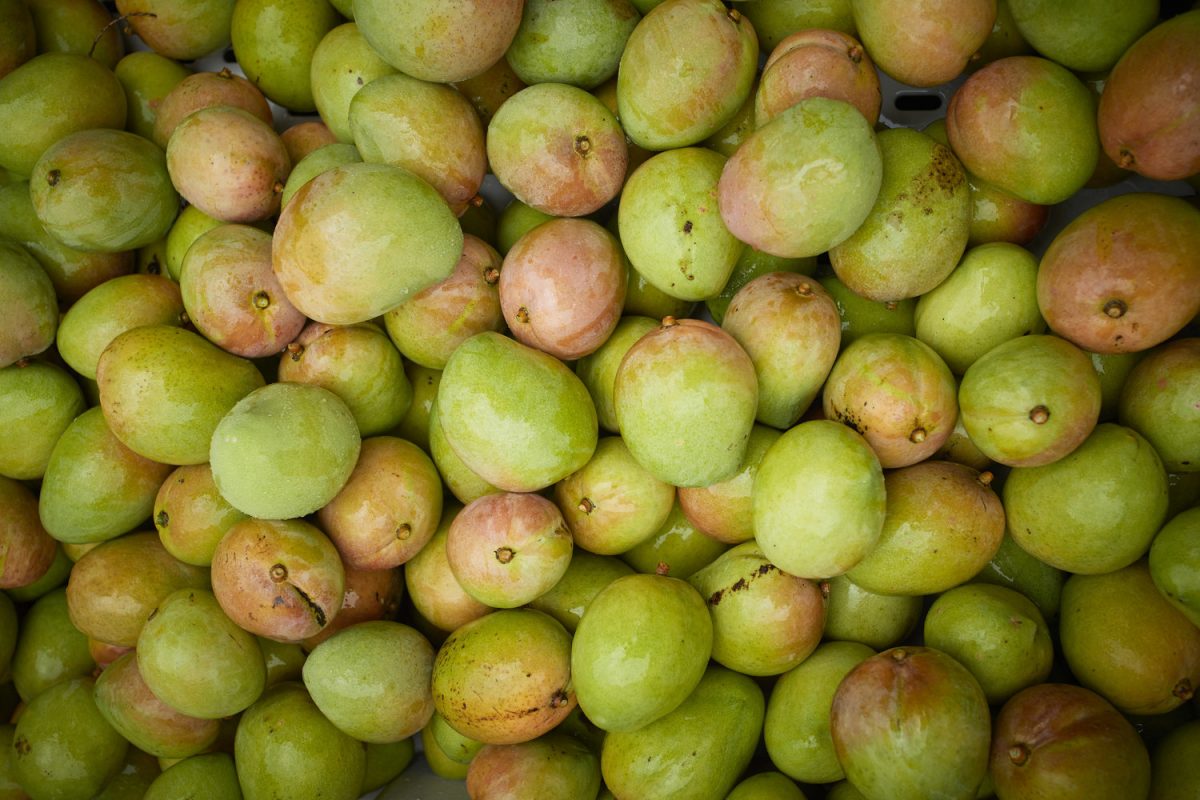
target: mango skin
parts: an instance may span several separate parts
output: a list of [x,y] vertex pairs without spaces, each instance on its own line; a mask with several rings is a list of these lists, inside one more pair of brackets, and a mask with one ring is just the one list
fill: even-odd
[[1188,790],[1200,785],[1200,722],[1194,720],[1180,725],[1165,736],[1155,747],[1152,759],[1152,779],[1150,800],[1170,800],[1175,797],[1185,797]]
[[791,574],[812,579],[823,579],[843,574],[860,562],[878,541],[885,519],[884,479],[880,462],[865,439],[844,425],[826,420],[814,420],[794,426],[772,445],[764,457],[755,480],[753,514],[756,539],[770,561]]
[[316,110],[311,87],[311,65],[313,53],[324,35],[338,23],[339,15],[326,0],[244,0],[235,4],[231,20],[230,34],[237,59],[248,79],[259,87],[267,97],[293,112],[311,112]]
[[315,106],[322,119],[339,142],[352,144],[354,140],[349,121],[350,103],[359,90],[376,78],[395,72],[371,47],[354,22],[349,22],[335,27],[324,36],[313,53],[311,71],[312,89]]
[[924,134],[910,129],[888,129],[876,135],[883,161],[883,181],[875,204],[861,227],[829,253],[835,274],[855,292],[869,299],[887,302],[922,295],[942,283],[958,264],[968,241],[971,214],[970,193],[965,172],[951,151]]
[[750,678],[714,665],[706,672],[694,690],[673,712],[637,730],[608,733],[601,751],[601,769],[606,784],[624,800],[722,800],[732,788],[750,761],[760,736],[765,708],[762,692]]
[[527,0],[524,5],[521,23],[504,59],[525,84],[544,82],[561,82],[592,89],[615,74],[627,40],[642,16],[628,0],[607,0],[583,3],[557,3],[552,0]]
[[33,256],[19,244],[0,238],[0,314],[7,322],[4,332],[0,336],[0,368],[6,367],[22,359],[42,352],[54,341],[59,323],[54,288],[45,272]]
[[464,341],[452,354],[442,375],[437,404],[439,422],[450,446],[470,469],[490,484],[506,491],[519,492],[535,491],[555,483],[585,465],[594,452],[598,438],[595,408],[582,382],[558,360],[495,332],[482,332]]
[[991,32],[996,18],[995,0],[928,0],[902,5],[882,0],[851,0],[854,21],[859,37],[880,69],[900,82],[921,87],[935,86],[952,80],[962,73],[972,55],[979,50]]
[[1170,603],[1182,612],[1200,628],[1200,521],[1200,508],[1193,508],[1175,515],[1156,535],[1149,552],[1149,567],[1155,584]]
[[649,150],[663,150],[697,144],[721,128],[740,109],[751,91],[758,62],[758,43],[752,25],[738,14],[731,13],[717,0],[669,0],[646,15],[629,36],[621,57],[617,80],[618,117],[631,141]]
[[883,180],[882,158],[876,136],[859,111],[843,101],[811,96],[799,102],[750,135],[726,163],[718,187],[718,200],[722,218],[731,233],[748,245],[780,257],[796,258],[819,255],[846,240],[865,222],[875,203]]
[[144,457],[125,446],[112,431],[101,409],[95,406],[77,417],[63,433],[55,445],[46,468],[39,500],[39,516],[47,531],[58,540],[76,544],[106,541],[130,530],[150,514],[158,488],[170,470],[168,466]]
[[197,334],[175,326],[155,325],[130,329],[114,338],[99,358],[97,371],[101,405],[114,434],[131,449],[158,462],[180,465],[203,463],[209,460],[209,443],[219,421],[243,397],[265,381],[253,363],[221,351]]
[[0,46],[0,79],[36,55],[37,49],[36,31],[30,13],[23,0],[4,0],[0,5]]
[[1041,54],[1076,72],[1101,72],[1112,68],[1133,43],[1157,21],[1159,0],[1062,0],[1048,3],[1037,0],[1008,0],[1013,20],[1020,35]]
[[96,666],[90,654],[87,639],[70,621],[68,604],[64,588],[49,591],[33,603],[24,616],[10,664],[12,681],[20,699],[28,703],[51,687],[72,679],[90,675]]
[[301,684],[283,683],[269,690],[243,714],[238,724],[234,745],[234,757],[244,800],[281,800],[299,797],[319,797],[331,800],[354,800],[359,797],[365,772],[365,751],[362,744],[339,730],[322,715]]
[[467,775],[467,790],[472,797],[482,800],[558,800],[562,798],[585,798],[593,800],[600,789],[601,777],[598,756],[578,739],[560,731],[555,731],[532,741],[513,745],[487,745],[471,760]]
[[856,585],[845,574],[823,581],[827,596],[828,608],[824,635],[827,640],[856,642],[881,650],[900,642],[912,631],[924,612],[922,596],[909,595],[888,595],[873,593]]
[[37,160],[47,148],[70,133],[96,128],[125,129],[128,104],[120,82],[112,72],[98,62],[83,55],[66,53],[44,53],[26,62],[0,80],[0,115],[8,122],[0,133],[0,166],[19,176],[30,176]]
[[[670,713],[683,702],[702,679],[712,649],[713,625],[703,599],[692,587],[678,579],[654,575],[634,575],[614,580],[596,596],[578,625],[571,649],[572,677],[581,709],[595,725],[607,731],[634,731]],[[655,607],[654,616],[636,615],[637,608]]]
[[130,53],[121,59],[114,68],[114,73],[120,81],[126,94],[128,110],[128,129],[132,132],[154,142],[154,131],[158,108],[164,97],[180,82],[193,73],[190,69],[155,52],[138,51]]
[[616,415],[614,397],[616,376],[624,356],[638,339],[658,327],[658,323],[652,318],[627,314],[621,318],[607,340],[595,351],[576,362],[575,370],[587,389],[595,406],[600,426],[610,432],[619,433],[619,423]]
[[193,756],[170,766],[157,777],[147,790],[143,800],[170,800],[181,797],[187,797],[189,792],[198,794],[202,792],[210,800],[243,800],[232,755],[221,752]]
[[732,336],[710,323],[699,320],[666,318],[659,328],[641,337],[627,352],[618,370],[614,387],[614,406],[622,435],[633,456],[658,479],[682,487],[706,486],[730,477],[739,469],[758,407],[758,386],[752,361]]
[[1193,399],[1200,393],[1200,337],[1171,341],[1150,353],[1129,372],[1120,396],[1119,419],[1146,437],[1161,457],[1167,470],[1174,473],[1200,472],[1200,409]]

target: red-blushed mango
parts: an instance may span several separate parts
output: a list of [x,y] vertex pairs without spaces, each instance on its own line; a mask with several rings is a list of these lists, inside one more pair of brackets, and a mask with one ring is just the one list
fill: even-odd
[[728,280],[745,246],[729,232],[721,218],[717,201],[717,186],[726,160],[724,156],[702,148],[681,148],[654,155],[630,175],[621,194],[618,218],[621,243],[633,267],[653,285],[670,296],[689,301],[704,300],[718,293]]
[[287,299],[272,268],[272,236],[252,226],[232,224],[219,226],[199,236],[185,255],[179,278],[179,288],[188,318],[200,333],[210,341],[230,353],[247,358],[265,357],[279,353],[301,332],[307,320]]
[[46,574],[54,560],[57,549],[55,541],[44,529],[39,519],[37,499],[30,490],[18,481],[5,477],[0,477],[0,543],[4,556],[0,561],[0,588],[9,589],[23,587],[33,583]]
[[754,539],[752,501],[754,479],[763,458],[770,447],[782,434],[776,429],[756,424],[750,434],[745,455],[738,471],[732,477],[705,487],[680,488],[677,493],[679,507],[689,522],[708,537],[727,544],[737,544]]
[[321,174],[298,190],[282,213],[273,238],[273,266],[290,301],[310,319],[333,324],[350,324],[369,320],[390,310],[415,293],[450,276],[463,250],[463,235],[455,217],[438,192],[426,182],[403,169],[387,164],[348,164]]
[[218,106],[230,106],[242,109],[260,119],[267,125],[273,125],[272,111],[266,99],[257,87],[243,77],[225,68],[218,72],[202,72],[187,76],[166,94],[159,104],[153,125],[153,141],[165,150],[173,132],[186,117],[203,108]]
[[120,252],[145,246],[165,236],[179,211],[179,197],[172,184],[162,150],[144,138],[127,132],[101,128],[70,134],[49,147],[36,162],[30,180],[30,194],[38,219],[50,234],[68,247],[94,252]]
[[362,446],[358,426],[346,403],[329,390],[303,383],[274,383],[251,392],[235,404],[212,431],[210,460],[214,479],[223,497],[235,508],[253,517],[269,520],[287,520],[310,514],[330,502],[348,481]]
[[1052,204],[1062,202],[1083,188],[1094,172],[1100,150],[1094,103],[1087,87],[1067,69],[1049,60],[1032,56],[1015,56],[995,61],[972,75],[953,95],[947,110],[947,133],[953,151],[972,174],[1031,203]]
[[670,513],[675,497],[675,487],[655,478],[637,462],[619,436],[601,438],[591,459],[584,466],[555,485],[554,497],[571,531],[574,543],[585,550],[602,555],[617,555],[637,546],[661,527]]
[[323,529],[337,547],[346,566],[360,570],[380,570],[399,566],[412,558],[433,536],[442,514],[442,484],[433,462],[415,444],[390,436],[378,436],[363,440],[358,460],[344,487],[331,501],[317,512],[317,518]]
[[885,469],[907,466],[923,460],[938,450],[950,435],[958,415],[957,388],[953,376],[943,360],[927,345],[914,338],[897,334],[872,334],[855,340],[842,351],[830,372],[823,392],[822,407],[826,418],[842,422],[862,435],[871,446]]
[[768,561],[756,543],[746,542],[724,553],[709,565],[694,573],[688,580],[704,597],[713,622],[713,659],[724,666],[750,676],[779,675],[795,667],[809,656],[821,641],[826,615],[825,598],[817,583],[785,573]]
[[215,106],[200,109],[186,117],[174,130],[167,145],[167,166],[172,182],[184,199],[210,216],[225,222],[257,222],[278,213],[283,188],[292,164],[281,139],[269,125],[249,112],[229,106]]
[[1010,699],[998,713],[990,755],[990,772],[999,797],[1053,797],[1065,800],[1120,800],[1147,796],[1151,780],[1150,755],[1133,725],[1102,697],[1083,687],[1058,683],[1047,683],[1028,688]]
[[316,635],[332,621],[341,610],[345,586],[344,568],[335,547],[318,528],[301,520],[277,520],[247,519],[233,526],[215,549],[212,564],[212,591],[225,614],[242,628],[256,635],[282,642],[298,642]]
[[528,87],[515,94],[496,111],[487,129],[487,156],[492,171],[503,186],[524,203],[546,214],[557,216],[581,216],[596,211],[619,194],[626,173],[628,150],[624,134],[615,116],[596,97],[577,87],[556,83],[545,83]]
[[861,227],[848,238],[831,249],[829,254],[835,273],[851,290],[868,299],[886,302],[920,296],[937,286],[954,270],[966,247],[971,216],[970,193],[964,170],[950,149],[921,133],[907,129],[887,129],[877,135],[883,162],[883,180],[876,202]]
[[506,491],[526,492],[548,487],[586,464],[595,449],[598,435],[595,408],[583,384],[560,360],[494,332],[483,332],[472,337],[457,347],[443,371],[437,402],[438,421],[450,447],[467,466],[487,482]]
[[490,244],[472,234],[464,234],[463,252],[451,275],[444,280],[417,293],[386,314],[384,319],[389,337],[406,358],[424,367],[442,370],[456,347],[471,336],[484,331],[499,331],[503,325],[498,285],[503,260]]
[[210,440],[218,424],[237,402],[265,383],[255,364],[219,349],[199,335],[179,327],[164,325],[150,325],[129,329],[112,340],[99,359],[97,373],[101,407],[114,435],[133,451],[165,464],[200,464],[209,460]]
[[805,29],[791,34],[773,49],[764,66],[763,75],[755,94],[755,127],[761,127],[787,108],[806,97],[818,96],[845,101],[856,107],[870,124],[877,124],[882,101],[878,75],[869,55],[858,40],[843,32],[823,29]]
[[[571,647],[571,674],[581,709],[594,724],[606,731],[635,731],[677,709],[701,682],[712,651],[713,625],[702,597],[694,588],[681,580],[662,576],[638,574],[614,580],[594,598],[578,626]],[[640,613],[647,608],[655,608],[654,615]]]
[[522,606],[548,591],[559,581],[570,563],[573,547],[572,537],[556,505],[538,494],[505,493],[488,494],[466,505],[456,516],[449,529],[446,544],[446,556],[452,572],[465,591],[477,600],[495,608],[514,608]]
[[427,724],[435,711],[430,685],[435,652],[428,640],[412,627],[396,622],[380,620],[361,623],[323,642],[310,653],[303,666],[304,683],[317,707],[342,731],[363,742],[388,743],[408,738]]
[[406,74],[422,80],[437,82],[461,81],[479,75],[501,59],[509,47],[520,25],[523,7],[522,0],[384,0],[354,0],[354,17],[361,31],[371,45],[391,65]]
[[471,759],[465,783],[471,797],[480,800],[550,800],[554,798],[595,798],[599,791],[601,780],[598,756],[578,739],[563,732],[555,731],[532,741],[511,745],[486,745]]
[[327,0],[242,0],[235,3],[230,30],[232,44],[239,63],[249,80],[259,87],[267,97],[295,114],[315,111],[311,85],[311,65],[313,53],[325,34],[339,22],[339,16]]
[[466,593],[458,583],[450,569],[446,554],[446,541],[449,528],[461,507],[450,502],[444,509],[442,518],[432,538],[405,566],[404,577],[407,592],[417,613],[435,629],[448,633],[471,621],[492,612],[491,608],[479,602]]
[[1038,466],[1013,468],[1001,490],[1010,532],[1018,545],[1047,564],[1077,574],[1096,575],[1122,569],[1144,556],[1165,519],[1168,508],[1167,473],[1152,446],[1134,430],[1110,423],[1101,423],[1073,452],[1054,462]]
[[354,139],[349,122],[350,105],[355,95],[367,84],[378,78],[396,71],[371,47],[354,22],[348,22],[332,29],[322,39],[313,54],[311,69],[312,90],[315,104],[321,118],[340,142],[351,143]]
[[39,517],[47,532],[60,541],[78,544],[105,541],[131,530],[149,515],[158,488],[170,470],[168,466],[141,456],[123,444],[110,428],[101,407],[94,407],[74,418],[55,444],[46,468],[39,497]]
[[893,595],[924,595],[944,592],[971,579],[989,562],[1000,546],[1005,530],[1005,514],[999,498],[990,487],[991,473],[980,473],[968,466],[942,461],[926,461],[889,472],[885,475],[886,513],[880,537],[875,547],[846,576],[858,586],[874,593]]
[[0,369],[46,350],[55,340],[58,327],[57,300],[53,285],[37,260],[21,244],[0,239],[0,314],[7,322],[0,336]]
[[1114,197],[1080,214],[1057,235],[1043,256],[1038,275],[1038,304],[1051,329],[1089,351],[1100,353],[1118,353],[1142,351],[1170,338],[1200,312],[1200,212],[1182,199],[1159,194],[1137,193]]
[[958,393],[962,422],[973,444],[990,459],[1010,466],[1029,467],[1051,463],[1069,454],[1087,438],[1097,423],[1101,405],[1100,381],[1086,354],[1065,340],[1049,335],[1027,335],[1014,338],[997,345],[975,361],[964,373]]
[[323,121],[308,121],[293,125],[282,131],[281,137],[292,163],[296,163],[315,150],[321,147],[337,143],[337,138]]
[[728,9],[717,0],[667,0],[645,16],[633,30],[622,53],[617,81],[618,117],[632,141],[649,150],[663,150],[697,144],[718,130],[734,116],[750,94],[758,63],[758,42],[752,25],[735,9]]
[[[321,631],[299,643],[281,643],[260,637],[258,641],[267,655],[268,673],[268,685],[299,677],[305,652],[311,652],[316,646],[342,631],[363,622],[396,619],[404,596],[403,571],[395,568],[376,570],[359,570],[346,566],[345,571],[345,588],[341,608],[337,614]],[[273,659],[271,654],[283,647],[290,656]],[[284,658],[286,663],[278,663]]]
[[433,666],[432,689],[436,711],[459,733],[486,744],[514,744],[534,739],[557,726],[577,704],[571,663],[572,639],[559,622],[542,612],[527,609],[499,610],[456,628],[438,652]]
[[655,477],[676,486],[705,486],[730,477],[737,471],[744,454],[758,404],[758,387],[751,359],[730,334],[702,320],[665,318],[661,326],[638,340],[625,355],[617,372],[613,400],[622,436],[634,457]]
[[1160,593],[1144,560],[1105,574],[1071,576],[1064,584],[1059,632],[1064,659],[1081,685],[1096,692],[1126,714],[1147,715],[1163,714],[1191,700],[1200,684],[1200,630]]
[[843,680],[832,699],[831,732],[837,756],[850,782],[868,796],[886,796],[895,800],[924,800],[935,797],[971,800],[987,774],[991,724],[987,701],[976,679],[952,657],[927,647],[902,647],[888,650],[859,663]]
[[724,316],[733,297],[741,288],[756,278],[771,272],[783,272],[810,275],[816,270],[816,257],[794,259],[778,257],[750,247],[744,247],[727,282],[718,294],[705,300],[705,306],[715,322],[719,325],[723,323]]
[[986,41],[996,19],[996,0],[921,0],[909,3],[895,3],[888,0],[851,0],[858,35],[879,68],[899,82],[922,87],[934,86],[951,81],[962,73],[970,59]]
[[878,196],[882,180],[882,160],[876,136],[861,113],[844,101],[813,97],[801,101],[749,136],[726,163],[717,188],[720,213],[729,231],[748,245],[777,256],[791,258],[818,255],[848,239],[866,220]]
[[794,273],[772,272],[751,281],[734,295],[721,325],[745,350],[754,364],[759,390],[756,420],[784,431],[796,423],[813,402],[837,358],[841,336],[841,323],[835,303],[815,279]]
[[548,221],[521,237],[505,255],[498,282],[500,306],[506,323],[518,341],[566,361],[574,361],[595,351],[604,343],[617,325],[625,298],[627,279],[627,267],[619,241],[600,225],[589,220],[565,218]]
[[753,524],[756,540],[771,563],[792,574],[814,580],[842,575],[861,561],[878,541],[885,518],[885,482],[879,460],[865,439],[843,424],[826,420],[813,420],[795,425],[774,443],[763,458],[754,481],[753,502]]
[[234,0],[204,0],[200,2],[187,2],[183,0],[117,0],[117,10],[134,31],[151,49],[165,57],[181,61],[193,61],[229,44],[231,22],[235,4]]
[[116,277],[97,286],[73,304],[63,316],[56,336],[59,353],[70,368],[85,378],[95,379],[100,356],[111,341],[126,330],[145,325],[182,325],[184,308],[179,286],[165,276],[136,274]]
[[460,216],[481,186],[487,167],[484,130],[478,116],[465,97],[449,86],[419,80],[400,73],[379,76],[355,94],[349,105],[348,122],[354,143],[365,162],[390,164],[409,170],[438,190],[456,216]]
[[1100,101],[1098,118],[1101,141],[1108,156],[1120,166],[1159,181],[1187,178],[1200,172],[1200,135],[1196,132],[1200,119],[1200,61],[1195,44],[1200,34],[1200,10],[1194,10],[1171,19],[1152,29],[1129,48],[1110,74]]
[[1156,22],[1159,10],[1159,0],[1060,0],[1051,4],[1034,0],[1008,0],[1013,19],[1019,32],[1039,53],[1076,72],[1097,72],[1110,69],[1134,42]]

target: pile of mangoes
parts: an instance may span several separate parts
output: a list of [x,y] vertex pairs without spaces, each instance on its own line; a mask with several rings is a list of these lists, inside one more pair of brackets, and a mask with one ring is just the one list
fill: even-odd
[[[477,800],[1045,800],[1197,800],[1200,786],[1200,6],[1156,0],[119,0],[0,0],[0,714],[0,800],[354,799],[395,781],[415,756]],[[949,103],[923,131],[895,126],[881,84]]]

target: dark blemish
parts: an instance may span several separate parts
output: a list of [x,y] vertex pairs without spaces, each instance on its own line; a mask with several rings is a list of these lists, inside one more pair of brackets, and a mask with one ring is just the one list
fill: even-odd
[[683,230],[684,234],[691,234],[693,227],[693,222],[689,220],[684,223]]

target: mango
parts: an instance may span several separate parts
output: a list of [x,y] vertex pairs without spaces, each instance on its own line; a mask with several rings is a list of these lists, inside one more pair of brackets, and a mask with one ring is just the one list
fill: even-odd
[[857,642],[880,651],[898,643],[911,633],[923,614],[923,598],[915,595],[888,595],[871,592],[856,585],[844,574],[822,582],[823,591],[827,597],[827,615],[825,629],[825,640]]
[[12,323],[0,336],[0,369],[45,351],[54,340],[58,329],[57,299],[50,279],[35,258],[23,247],[15,242],[0,239],[0,313]]
[[165,150],[174,131],[190,114],[205,108],[220,106],[229,106],[242,109],[270,126],[274,126],[273,113],[266,98],[256,85],[223,67],[219,72],[200,72],[189,75],[173,87],[160,102],[153,123],[153,141]]
[[686,580],[701,569],[710,564],[729,548],[729,544],[717,540],[703,533],[691,523],[676,501],[662,525],[644,541],[620,555],[623,560],[641,574],[667,576]]
[[353,143],[354,137],[350,127],[349,116],[351,102],[360,89],[375,79],[396,72],[371,46],[353,21],[338,26],[327,32],[313,52],[311,66],[311,86],[315,106],[322,119],[340,143]]
[[1195,623],[1200,623],[1200,583],[1197,579],[1197,565],[1200,558],[1200,549],[1195,544],[1200,541],[1196,533],[1200,528],[1200,509],[1193,508],[1172,517],[1155,536],[1149,552],[1149,567],[1155,584],[1170,603]]
[[523,8],[521,23],[505,55],[514,72],[527,84],[550,82],[568,83],[590,90],[615,74],[627,40],[642,16],[629,0],[604,0],[593,2],[560,4],[549,0],[527,0]]
[[156,52],[168,58],[183,61],[195,60],[229,44],[231,23],[235,2],[231,0],[206,0],[196,3],[179,0],[119,0],[117,8],[140,38]]
[[788,36],[772,49],[764,66],[762,79],[755,92],[755,126],[760,127],[799,100],[812,96],[819,96],[846,101],[858,108],[866,120],[873,125],[878,122],[881,103],[879,80],[874,64],[859,41],[846,33],[827,29],[806,30],[800,29]]
[[851,0],[854,23],[860,38],[881,70],[902,83],[922,87],[933,86],[951,81],[962,73],[972,55],[984,44],[996,19],[995,0],[973,0],[962,2],[927,0],[905,7],[882,0]]
[[718,294],[705,300],[705,306],[717,324],[723,324],[724,315],[735,294],[744,286],[762,275],[773,272],[783,272],[810,275],[816,270],[816,257],[796,259],[781,258],[750,247],[744,247],[726,283]]
[[220,752],[193,756],[173,764],[158,776],[145,793],[144,800],[164,800],[184,796],[189,792],[203,791],[212,800],[241,800],[242,796],[233,759],[229,753]]
[[112,70],[125,53],[125,42],[113,21],[113,13],[97,0],[26,0],[36,30],[39,52],[77,53],[93,59]]
[[96,665],[90,654],[86,637],[70,621],[68,604],[64,589],[53,589],[37,599],[24,615],[11,662],[11,678],[19,697],[26,702],[30,702],[49,688],[69,680],[91,674]]
[[677,493],[678,505],[689,522],[708,537],[729,544],[738,544],[754,538],[753,521],[753,488],[755,477],[764,456],[781,434],[777,430],[756,424],[751,432],[745,455],[737,473],[732,477],[705,487],[680,488]]
[[858,295],[834,275],[819,277],[820,284],[834,300],[841,319],[842,345],[847,346],[860,337],[873,333],[896,333],[908,336],[915,336],[915,309],[917,301],[912,298],[904,300],[881,302],[869,300]]
[[1136,430],[1150,441],[1169,472],[1200,472],[1200,434],[1197,430],[1200,419],[1200,408],[1188,400],[1200,392],[1200,338],[1187,338],[1167,343],[1152,351],[1129,372],[1120,395],[1119,418],[1121,423]]
[[1045,619],[1053,619],[1058,613],[1061,596],[1061,590],[1065,577],[1061,571],[1038,559],[1021,548],[1007,531],[994,557],[972,580],[1014,589],[1033,602]]
[[616,375],[624,356],[639,338],[658,327],[658,322],[648,317],[633,315],[628,315],[620,318],[607,340],[596,350],[576,361],[575,372],[586,387],[596,409],[599,425],[607,431],[615,433],[619,432],[619,423],[616,416],[614,397]]
[[[36,496],[20,482],[0,476],[0,545],[4,549],[0,558],[0,588],[9,589],[27,586],[42,578],[50,569],[57,551],[57,544],[41,525],[38,513],[38,502]],[[7,659],[2,656],[4,648],[0,647],[0,674],[4,673]]]
[[551,589],[529,603],[530,607],[548,614],[560,622],[573,635],[583,615],[596,595],[616,579],[633,574],[634,570],[618,558],[596,555],[587,551],[575,550],[565,573]]
[[130,53],[121,59],[114,68],[114,73],[123,86],[126,95],[128,111],[128,130],[148,140],[155,141],[154,132],[159,107],[164,99],[175,86],[192,74],[191,70],[175,61],[154,52],[140,51]]
[[248,0],[235,4],[230,22],[230,37],[239,62],[250,81],[260,87],[266,96],[293,112],[303,113],[315,111],[311,83],[311,65],[314,52],[324,35],[339,22],[338,14],[327,0]]
[[1040,3],[1035,0],[1008,0],[1013,19],[1019,32],[1039,53],[1076,72],[1097,72],[1110,69],[1130,46],[1155,23],[1158,15],[1158,2],[1151,0],[1124,2],[1120,0],[1073,0],[1051,4]]
[[510,745],[487,745],[471,760],[466,777],[467,790],[471,796],[480,800],[557,800],[561,798],[594,798],[599,791],[601,779],[598,756],[577,739],[561,732],[555,731],[529,742]]

